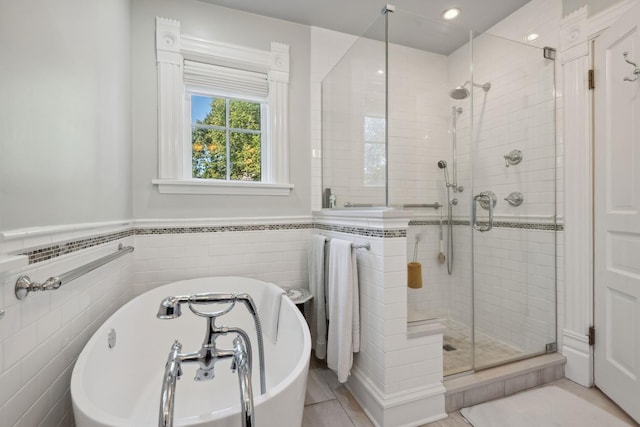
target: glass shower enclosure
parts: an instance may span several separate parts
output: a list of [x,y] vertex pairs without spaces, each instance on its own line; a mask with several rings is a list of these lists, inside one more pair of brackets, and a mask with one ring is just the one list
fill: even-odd
[[411,216],[407,237],[408,262],[419,262],[422,267],[422,287],[408,287],[408,322],[417,324],[437,321],[446,326],[443,349],[444,375],[473,371],[556,350],[556,162],[554,62],[548,49],[508,38],[491,29],[479,34],[443,21],[435,21],[400,10],[383,13],[364,35],[358,38],[322,82],[322,169],[323,209],[374,207],[410,210]]

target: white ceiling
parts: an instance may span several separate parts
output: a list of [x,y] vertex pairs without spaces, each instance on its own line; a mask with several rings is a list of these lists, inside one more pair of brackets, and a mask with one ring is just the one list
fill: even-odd
[[[530,1],[531,0],[397,0],[389,2],[396,7],[397,13],[392,16],[390,31],[393,42],[402,44],[438,53],[448,54],[469,40],[468,29],[478,33],[483,32]],[[362,36],[379,17],[386,2],[375,0],[200,0],[205,2],[261,15]],[[462,13],[453,24],[443,22],[441,15],[442,11],[451,7],[462,8]]]

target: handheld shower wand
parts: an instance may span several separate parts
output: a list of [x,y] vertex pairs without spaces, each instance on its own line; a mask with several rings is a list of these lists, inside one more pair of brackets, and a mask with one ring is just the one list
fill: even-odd
[[451,185],[450,184],[447,166],[447,162],[444,160],[439,160],[437,164],[440,169],[443,169],[445,180],[446,186],[448,189]]

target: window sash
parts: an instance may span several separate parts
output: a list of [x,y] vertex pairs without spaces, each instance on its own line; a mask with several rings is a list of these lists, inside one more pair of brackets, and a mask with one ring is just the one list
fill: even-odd
[[[260,180],[250,182],[265,182],[266,171],[265,150],[267,145],[268,105],[266,101],[243,99],[236,96],[234,97],[223,96],[213,89],[206,89],[199,90],[191,90],[185,93],[185,120],[192,125],[187,128],[185,134],[185,172],[188,171],[188,175],[184,178],[194,178],[192,162],[193,160],[193,144],[192,133],[194,129],[210,129],[225,132],[225,149],[226,175],[225,179],[216,179],[219,181],[235,182],[240,180],[231,179],[232,168],[231,155],[231,133],[240,133],[256,135],[260,135]],[[204,95],[208,97],[221,99],[225,100],[225,126],[210,125],[194,123],[191,116],[192,102],[192,96],[200,96]],[[230,127],[230,102],[235,100],[257,104],[260,104],[260,130]],[[207,178],[207,180],[216,180],[212,178]]]

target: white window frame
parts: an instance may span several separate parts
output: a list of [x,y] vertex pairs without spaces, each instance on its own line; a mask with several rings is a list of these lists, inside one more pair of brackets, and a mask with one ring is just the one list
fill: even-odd
[[[158,186],[159,193],[180,194],[270,195],[288,195],[294,186],[289,182],[289,45],[271,41],[269,52],[237,45],[201,39],[180,33],[180,21],[156,17],[156,44],[158,79],[158,178],[151,181]],[[267,126],[268,141],[262,149],[263,153],[262,181],[228,181],[191,178],[191,152],[184,147],[191,147],[191,135],[186,139],[185,127],[190,128],[190,118],[186,120],[185,94],[186,90],[183,75],[184,59],[240,69],[266,73],[268,77],[269,92],[268,99],[270,113]]]

